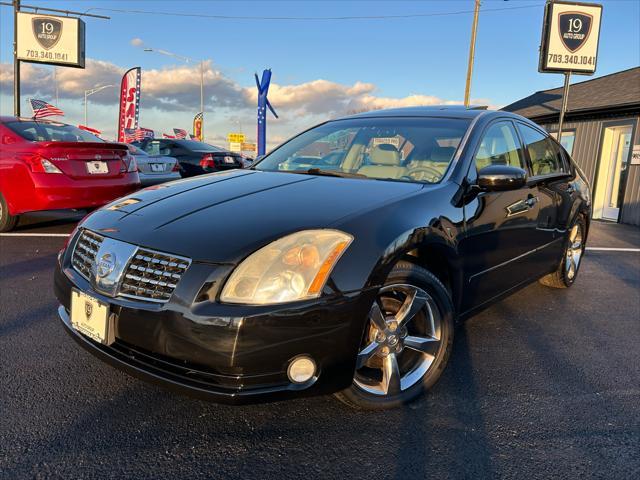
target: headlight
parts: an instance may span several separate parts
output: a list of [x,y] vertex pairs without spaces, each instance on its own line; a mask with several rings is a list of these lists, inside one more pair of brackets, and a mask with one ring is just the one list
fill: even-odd
[[255,304],[260,305],[282,303],[319,297],[334,266],[353,239],[351,235],[335,230],[306,230],[289,235],[277,240],[255,252],[243,261],[234,271],[228,280],[222,292],[221,301],[231,303]]

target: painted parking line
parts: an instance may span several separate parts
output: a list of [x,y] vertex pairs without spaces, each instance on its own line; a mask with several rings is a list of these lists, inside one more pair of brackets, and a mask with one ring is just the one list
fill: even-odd
[[0,236],[7,237],[67,237],[71,234],[65,233],[0,233]]
[[640,248],[633,248],[613,247],[586,247],[586,250],[591,251],[602,251],[623,252],[640,252]]

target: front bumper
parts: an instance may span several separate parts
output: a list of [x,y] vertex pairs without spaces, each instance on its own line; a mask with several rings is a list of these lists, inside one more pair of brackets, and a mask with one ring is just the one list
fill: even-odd
[[[235,404],[282,400],[295,397],[325,394],[345,389],[352,383],[356,357],[368,311],[375,297],[374,290],[345,295],[337,295],[295,305],[260,307],[223,305],[208,301],[187,301],[189,297],[185,292],[203,279],[229,273],[218,271],[221,267],[193,264],[182,279],[169,303],[159,304],[117,297],[107,297],[93,291],[87,281],[63,263],[58,265],[55,275],[55,293],[60,303],[58,313],[65,329],[75,341],[97,357],[132,375],[182,393],[218,402]],[[74,330],[69,319],[71,288],[77,288],[109,304],[115,316],[115,343],[108,346],[96,342]],[[294,384],[289,381],[286,373],[290,360],[301,354],[312,356],[318,368],[317,377],[308,384]],[[192,296],[196,299],[197,289]]]

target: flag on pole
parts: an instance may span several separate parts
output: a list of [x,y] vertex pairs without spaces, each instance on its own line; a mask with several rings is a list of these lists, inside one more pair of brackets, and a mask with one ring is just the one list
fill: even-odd
[[37,119],[42,118],[53,116],[63,116],[64,112],[60,109],[44,101],[35,99],[29,99],[30,104],[33,111],[33,119]]
[[136,130],[134,129],[124,129],[123,132],[123,141],[126,143],[130,143],[136,140]]
[[199,112],[194,116],[193,127],[193,135],[197,140],[202,141],[204,140],[203,127],[203,112]]
[[94,129],[84,125],[78,125],[79,130],[80,129],[88,132],[99,137],[100,136],[102,132],[100,130]]
[[186,138],[188,134],[186,130],[182,129],[174,128],[173,130],[176,139],[184,139]]

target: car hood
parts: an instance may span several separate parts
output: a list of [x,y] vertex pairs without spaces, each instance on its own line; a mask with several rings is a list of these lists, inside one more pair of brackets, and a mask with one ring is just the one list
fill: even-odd
[[96,211],[83,222],[82,226],[109,237],[157,250],[186,256],[198,261],[221,263],[237,263],[253,251],[286,234],[305,229],[329,228],[339,220],[351,215],[367,212],[396,198],[409,195],[421,189],[420,184],[317,176],[287,173],[246,170],[233,170],[178,181],[147,188],[120,199]]

